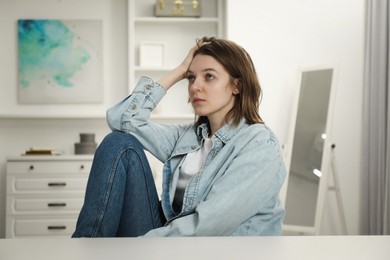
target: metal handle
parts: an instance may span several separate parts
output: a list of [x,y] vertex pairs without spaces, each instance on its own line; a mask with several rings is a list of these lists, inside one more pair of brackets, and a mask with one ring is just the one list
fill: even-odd
[[66,203],[65,203],[59,202],[61,203],[48,203],[48,207],[66,207]]
[[49,185],[47,186],[52,187],[62,187],[66,186],[66,182],[52,182],[47,184]]
[[65,230],[66,228],[66,226],[48,226],[47,229],[50,230]]

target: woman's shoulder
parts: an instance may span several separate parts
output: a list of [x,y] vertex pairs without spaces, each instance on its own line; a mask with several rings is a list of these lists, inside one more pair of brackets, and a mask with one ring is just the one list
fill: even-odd
[[278,138],[277,137],[270,127],[264,124],[257,123],[255,124],[250,124],[246,126],[240,134],[242,137],[246,137],[247,141],[253,143],[263,143],[268,142],[272,143],[279,144]]

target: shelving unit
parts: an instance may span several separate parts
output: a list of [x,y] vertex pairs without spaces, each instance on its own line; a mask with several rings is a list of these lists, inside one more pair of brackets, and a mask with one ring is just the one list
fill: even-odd
[[[197,18],[189,17],[154,17],[155,0],[129,0],[128,6],[129,27],[129,90],[130,94],[141,75],[142,76],[148,76],[157,80],[180,63],[190,49],[195,43],[196,38],[207,36],[223,37],[225,33],[225,13],[224,0],[214,0],[200,1],[201,5],[201,17]],[[186,121],[193,120],[194,117],[191,106],[187,103],[188,94],[186,81],[182,81],[169,90],[168,94],[165,96],[151,118],[160,121]],[[143,41],[164,43],[164,63],[162,67],[143,67],[139,66],[139,54],[140,46]]]

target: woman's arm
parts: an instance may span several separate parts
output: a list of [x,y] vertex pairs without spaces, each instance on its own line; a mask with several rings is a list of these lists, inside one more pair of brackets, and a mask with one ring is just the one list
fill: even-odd
[[151,153],[158,159],[163,162],[167,160],[171,154],[179,137],[189,126],[170,124],[159,124],[155,123],[149,119],[151,113],[166,93],[166,90],[161,86],[148,77],[141,77],[136,86],[132,94],[114,106],[107,110],[107,122],[110,128],[114,131],[120,131],[133,134],[141,143],[145,149]]
[[194,52],[202,43],[198,41],[196,45],[190,49],[187,55],[182,62],[182,63],[156,82],[149,78],[145,77],[141,77],[132,94],[107,111],[107,121],[109,126],[112,130],[132,133],[137,137],[144,147],[160,160],[165,161],[170,155],[180,134],[187,129],[182,126],[174,125],[167,125],[155,124],[149,120],[150,114],[171,87],[178,82],[185,78],[188,68],[192,61]]

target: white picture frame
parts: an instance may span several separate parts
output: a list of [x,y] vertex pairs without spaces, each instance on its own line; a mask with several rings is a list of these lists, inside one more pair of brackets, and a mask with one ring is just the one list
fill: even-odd
[[139,63],[141,67],[163,67],[164,65],[165,53],[165,43],[163,42],[146,41],[142,41],[140,44]]
[[[18,104],[73,104],[100,103],[104,102],[103,89],[103,20],[79,20],[39,19],[18,19]],[[39,41],[35,38],[40,37]]]

